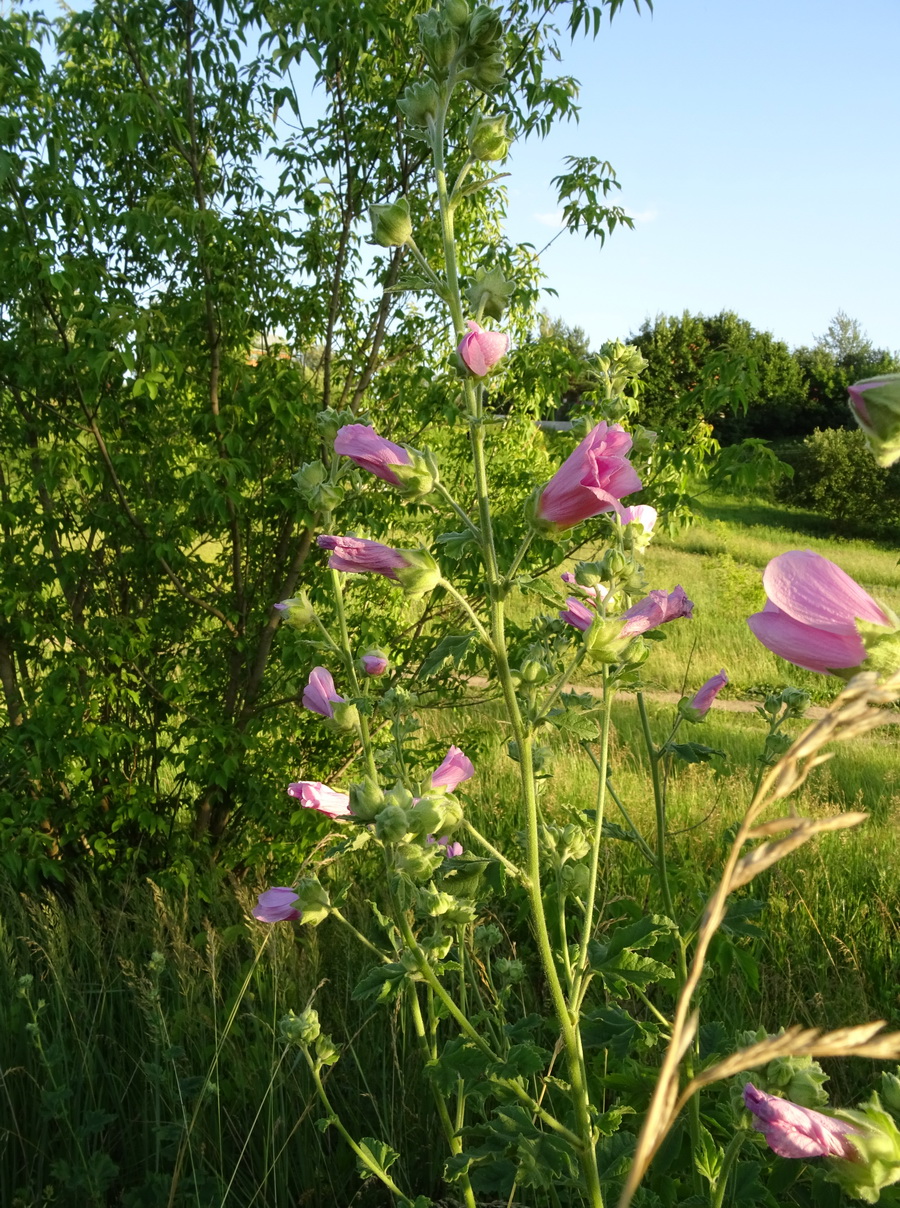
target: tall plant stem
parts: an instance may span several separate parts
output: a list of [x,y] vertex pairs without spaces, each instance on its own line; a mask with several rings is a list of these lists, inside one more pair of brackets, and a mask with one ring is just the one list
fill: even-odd
[[747,1136],[746,1130],[739,1129],[734,1135],[726,1148],[716,1185],[710,1199],[710,1208],[721,1208],[724,1198],[730,1173]]
[[[353,657],[343,600],[343,586],[339,571],[331,570],[335,607],[338,620],[342,653],[346,672],[352,685],[355,696],[360,696],[361,690]],[[368,774],[376,783],[378,778],[377,769],[374,758],[374,751],[367,717],[361,712],[359,718],[360,737]]]
[[603,710],[601,726],[597,800],[588,888],[584,912],[584,920],[579,951],[578,974],[575,983],[572,1001],[577,1002],[580,996],[580,985],[588,966],[588,947],[594,924],[594,913],[599,866],[599,860],[607,787],[611,709],[614,691],[610,685],[607,669],[603,669]]
[[[455,1156],[462,1152],[462,1141],[458,1137],[442,1094],[437,1085],[432,1081],[433,1096],[438,1116],[451,1154]],[[408,983],[408,995],[415,1033],[426,1062],[430,1060],[432,1056],[416,987],[414,983]],[[468,1175],[464,1173],[459,1180],[467,1208],[476,1208],[474,1193]]]
[[[662,751],[655,746],[643,694],[639,690],[636,695],[652,780],[656,818],[656,860],[661,892],[668,917],[675,921],[674,905],[668,878],[666,842],[667,837],[665,788],[660,772]],[[688,1106],[688,1123],[693,1153],[699,1153],[701,1140],[700,1100],[698,1095],[693,1095]],[[687,954],[685,942],[680,932],[676,931],[677,976],[678,994],[682,991],[688,980]],[[685,1055],[684,1064],[688,1080],[694,1076],[694,1054],[697,1042],[695,1038],[693,1046]],[[692,1172],[695,1191],[699,1193],[701,1185],[700,1177],[695,1168]]]

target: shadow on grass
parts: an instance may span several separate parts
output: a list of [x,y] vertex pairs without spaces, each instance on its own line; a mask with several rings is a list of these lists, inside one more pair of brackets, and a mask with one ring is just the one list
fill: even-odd
[[890,548],[891,542],[883,540],[873,540],[870,534],[845,524],[838,525],[835,521],[818,513],[797,508],[792,508],[776,502],[757,498],[741,499],[730,497],[719,497],[701,504],[701,513],[705,519],[722,521],[734,526],[771,528],[836,541],[843,539],[866,539],[875,547]]

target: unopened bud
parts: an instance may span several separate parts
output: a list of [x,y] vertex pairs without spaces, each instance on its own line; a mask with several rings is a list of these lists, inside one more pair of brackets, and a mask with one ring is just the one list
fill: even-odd
[[443,7],[443,13],[448,22],[454,29],[459,30],[463,29],[469,20],[470,12],[469,6],[466,0],[444,0]]
[[352,785],[349,792],[351,813],[364,821],[371,821],[385,805],[385,796],[382,790],[371,777],[367,777],[362,783]]
[[477,113],[468,129],[467,138],[469,153],[475,159],[485,162],[494,162],[504,159],[508,153],[510,140],[506,132],[506,115],[487,117]]
[[332,728],[340,732],[357,732],[359,728],[359,714],[356,705],[349,701],[332,701],[333,714],[332,718],[327,720]]
[[504,56],[498,52],[481,60],[469,70],[468,77],[475,87],[486,93],[492,92],[504,79],[506,74],[506,65]]
[[398,102],[398,107],[412,125],[425,127],[429,124],[429,120],[434,120],[437,114],[440,102],[439,92],[435,83],[431,80],[409,85]]
[[407,550],[401,551],[407,563],[406,567],[397,569],[394,574],[408,596],[415,598],[431,591],[441,582],[442,577],[440,569],[432,555],[422,549],[413,551]]
[[433,8],[415,17],[419,28],[419,37],[427,62],[438,78],[445,76],[459,48],[459,34],[442,13]]
[[375,829],[376,837],[384,842],[399,842],[409,832],[410,827],[406,811],[398,805],[387,805],[377,816],[375,822]]
[[486,5],[479,5],[473,13],[468,30],[468,37],[471,44],[478,47],[486,47],[499,40],[503,34],[502,22],[499,13],[494,9]]
[[374,204],[369,206],[369,216],[372,227],[372,235],[375,242],[383,247],[402,246],[409,242],[412,235],[412,228],[409,203],[406,198],[401,198],[390,204]]
[[279,1022],[279,1034],[282,1040],[290,1044],[310,1045],[320,1036],[321,1029],[318,1014],[313,1008],[307,1008],[298,1015],[291,1009]]
[[281,614],[282,620],[297,628],[305,628],[315,623],[316,615],[315,611],[306,594],[302,593],[297,597],[292,597],[276,603],[272,606]]
[[[515,290],[515,284],[507,280],[501,270],[496,266],[489,270],[477,269],[474,282],[466,291],[466,295],[473,311],[477,314],[500,321]],[[460,365],[464,368],[460,357]]]
[[408,811],[409,829],[417,835],[433,834],[443,829],[446,814],[445,805],[445,797],[425,796],[416,801]]

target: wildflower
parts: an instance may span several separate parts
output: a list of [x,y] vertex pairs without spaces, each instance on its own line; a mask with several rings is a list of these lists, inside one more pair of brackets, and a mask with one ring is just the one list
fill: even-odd
[[291,782],[287,790],[289,795],[299,800],[302,806],[316,810],[332,818],[349,816],[352,812],[349,806],[349,795],[340,791],[332,789],[320,782]]
[[698,714],[698,720],[703,718],[708,712],[713,702],[723,687],[727,685],[729,681],[726,673],[723,668],[719,673],[706,681],[690,701],[689,706]]
[[744,1088],[744,1103],[753,1116],[757,1129],[763,1133],[770,1148],[780,1157],[807,1159],[826,1156],[853,1159],[857,1155],[850,1138],[860,1131],[853,1126],[814,1110],[801,1107],[787,1100],[762,1092],[748,1082]]
[[504,333],[484,330],[476,321],[470,320],[466,323],[470,333],[463,337],[457,348],[457,353],[470,372],[475,376],[481,378],[485,377],[506,354],[509,347],[509,337]]
[[316,667],[311,672],[302,697],[303,705],[308,709],[329,719],[334,719],[334,704],[342,702],[346,699],[336,693],[333,678],[330,672],[325,667]]
[[590,628],[597,614],[574,597],[568,597],[566,601],[566,609],[559,612],[559,618],[566,623],[575,627],[583,632]]
[[372,650],[363,655],[360,660],[364,673],[369,676],[377,677],[385,674],[389,666],[389,660],[380,650]]
[[400,480],[392,468],[411,464],[411,456],[404,447],[378,435],[372,428],[362,424],[352,424],[339,428],[334,441],[334,449],[337,454],[348,457],[359,466],[394,486],[400,486]]
[[536,518],[539,523],[565,530],[604,511],[623,512],[619,500],[641,488],[641,481],[626,456],[632,447],[632,439],[619,424],[609,425],[602,421],[583,439],[541,491],[537,503]]
[[892,630],[894,621],[850,576],[822,555],[807,550],[787,552],[772,559],[764,570],[763,583],[768,597],[763,611],[750,616],[747,622],[754,635],[772,652],[802,668],[825,674],[858,667],[868,656],[858,622]]
[[684,617],[689,619],[692,615],[693,603],[687,598],[683,589],[679,584],[670,594],[663,590],[652,590],[649,595],[626,611],[623,616],[624,624],[618,636],[632,638],[669,621]]
[[289,887],[273,887],[259,894],[256,904],[252,911],[254,917],[260,921],[268,923],[297,919],[301,918],[301,912],[292,905],[298,900],[298,896],[294,889]]
[[321,535],[317,538],[317,544],[322,548],[332,552],[328,564],[330,569],[353,573],[370,572],[380,574],[387,578],[398,581],[397,571],[406,568],[411,565],[402,552],[378,542],[349,536],[339,536]]
[[432,789],[443,788],[450,793],[454,792],[460,783],[474,776],[475,770],[473,765],[460,748],[452,744],[444,759],[431,777],[431,785]]
[[426,835],[426,843],[432,845],[436,843],[444,848],[445,854],[445,859],[454,858],[462,854],[464,850],[462,845],[458,842],[451,841],[450,836],[444,836],[436,839],[433,834]]

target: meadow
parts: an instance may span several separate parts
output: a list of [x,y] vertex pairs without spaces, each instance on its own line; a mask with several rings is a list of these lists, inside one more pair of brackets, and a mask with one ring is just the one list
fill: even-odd
[[[249,910],[260,885],[253,870],[225,879],[212,870],[191,886],[133,881],[114,893],[88,882],[69,892],[37,899],[0,887],[0,1201],[13,1208],[176,1208],[376,1205],[388,1202],[375,1180],[360,1181],[351,1153],[321,1119],[300,1054],[279,1039],[278,1020],[314,1000],[345,1054],[328,1078],[332,1102],[358,1134],[378,1134],[403,1153],[397,1169],[425,1190],[439,1187],[440,1162],[430,1141],[434,1124],[405,1007],[357,1002],[352,991],[372,959],[334,919],[315,929],[256,923]],[[898,728],[887,726],[839,751],[812,775],[793,802],[799,812],[821,817],[851,807],[872,815],[861,829],[824,836],[758,878],[711,956],[712,976],[703,997],[705,1025],[774,1030],[790,1022],[825,1027],[878,1018],[900,1024],[898,921]],[[782,664],[755,642],[743,619],[762,603],[760,573],[768,558],[787,548],[812,548],[835,560],[873,593],[896,607],[900,585],[895,553],[862,540],[834,540],[810,514],[724,498],[713,501],[700,521],[677,537],[655,539],[646,558],[650,585],[683,584],[696,604],[694,621],[672,626],[647,667],[648,714],[658,737],[672,728],[673,706],[652,693],[691,690],[724,665],[732,679],[723,699],[758,699],[787,683],[809,689],[820,703],[834,695],[838,683]],[[672,767],[669,789],[674,895],[684,917],[697,913],[724,854],[725,837],[748,803],[766,728],[760,716],[716,707],[691,736],[728,755],[724,760]],[[470,817],[485,834],[514,845],[517,776],[492,707],[435,711],[426,721],[432,737],[460,743],[476,762],[477,776],[464,794]],[[635,701],[623,698],[613,709],[612,785],[638,829],[651,827],[652,800]],[[652,907],[652,874],[638,849],[617,833],[603,845],[600,888],[609,925]],[[563,823],[594,807],[597,775],[577,742],[554,734],[552,772],[542,805],[546,818]],[[378,868],[363,854],[345,891],[345,914],[361,928],[371,927],[364,900],[378,893]],[[532,939],[503,895],[488,899],[486,919],[500,926],[526,964]],[[825,1063],[836,1101],[871,1084],[871,1062]],[[327,832],[324,821],[310,811],[297,833],[298,854]],[[526,981],[515,987],[524,1014],[540,988]],[[623,823],[612,802],[606,818]]]

